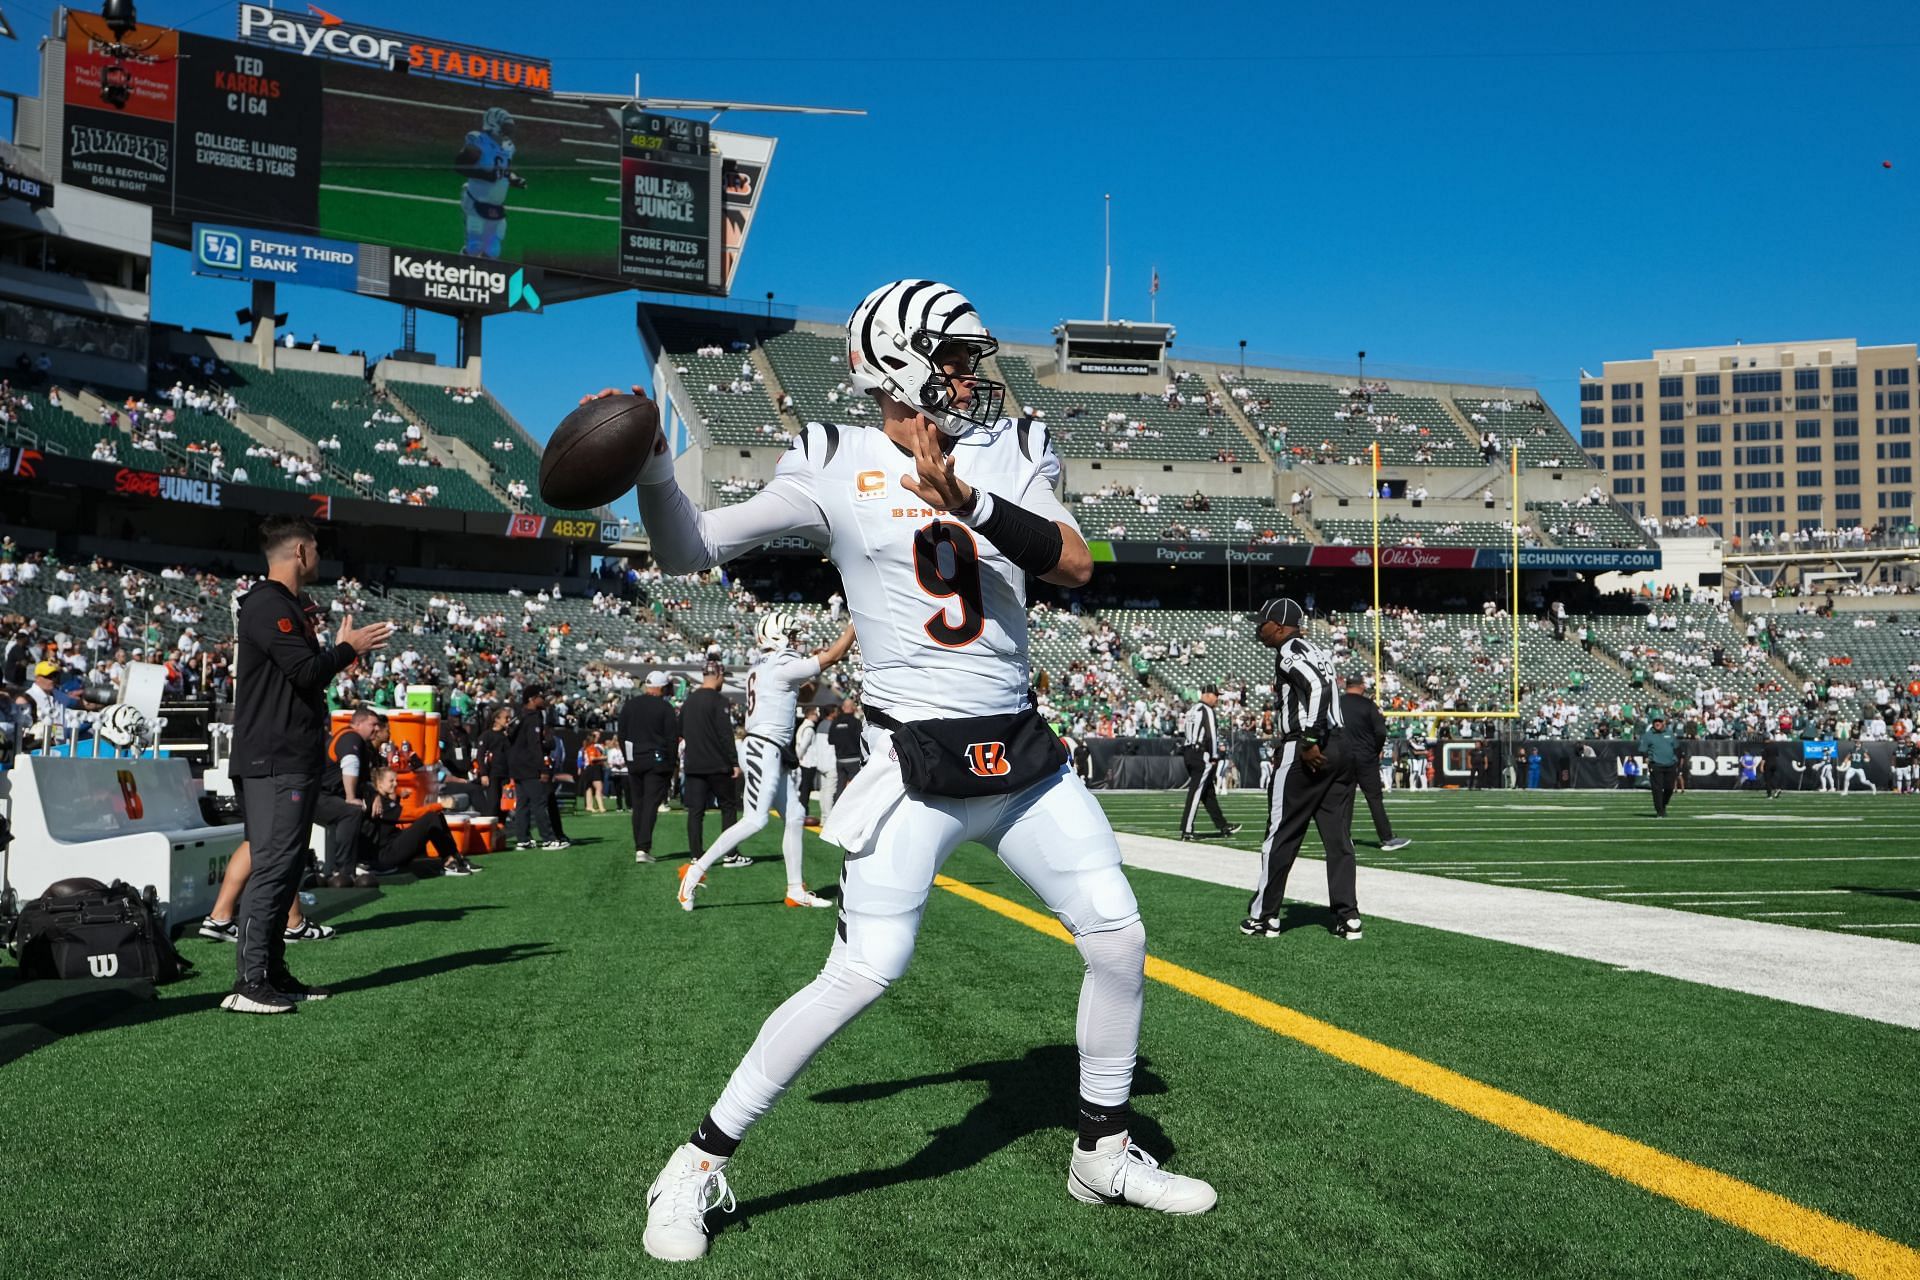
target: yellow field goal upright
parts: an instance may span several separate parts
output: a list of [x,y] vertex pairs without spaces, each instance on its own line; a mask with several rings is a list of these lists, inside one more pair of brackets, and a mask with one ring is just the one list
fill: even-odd
[[[1382,705],[1381,712],[1385,717],[1434,720],[1447,719],[1496,719],[1517,720],[1520,715],[1520,680],[1521,620],[1519,602],[1520,501],[1518,483],[1519,449],[1510,449],[1509,462],[1510,467],[1509,560],[1506,570],[1509,596],[1508,612],[1511,625],[1510,704],[1506,709],[1485,711],[1395,710]],[[1380,447],[1377,441],[1369,449],[1372,467],[1371,502],[1372,539],[1371,543],[1373,624],[1373,675],[1376,700],[1383,685],[1380,512]]]

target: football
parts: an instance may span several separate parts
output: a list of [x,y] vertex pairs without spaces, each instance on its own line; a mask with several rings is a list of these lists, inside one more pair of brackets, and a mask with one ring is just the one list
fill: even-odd
[[615,501],[633,487],[643,465],[660,443],[659,408],[646,396],[622,394],[592,400],[569,413],[552,435],[541,456],[538,488],[543,501],[565,510],[587,510]]

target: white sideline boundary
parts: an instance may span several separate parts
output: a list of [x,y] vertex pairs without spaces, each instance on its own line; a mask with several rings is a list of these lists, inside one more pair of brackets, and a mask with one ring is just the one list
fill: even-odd
[[[1654,906],[1371,867],[1362,863],[1357,872],[1362,915],[1404,922],[1910,1028],[1920,1029],[1920,945],[1745,919],[1713,916]],[[1247,851],[1116,832],[1125,865],[1248,891],[1256,886],[1258,855]],[[1289,877],[1288,897],[1326,906],[1324,862],[1301,857]]]

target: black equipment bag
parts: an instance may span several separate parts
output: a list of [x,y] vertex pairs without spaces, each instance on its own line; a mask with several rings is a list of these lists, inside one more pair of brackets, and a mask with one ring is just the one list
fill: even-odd
[[908,790],[956,799],[1015,793],[1058,772],[1068,759],[1066,749],[1037,711],[1031,707],[1018,713],[978,717],[927,720],[881,725],[892,730],[893,748]]
[[162,984],[182,977],[191,966],[173,947],[155,902],[146,899],[122,880],[103,887],[97,881],[63,882],[21,909],[7,942],[19,961],[22,978],[88,979],[147,979]]

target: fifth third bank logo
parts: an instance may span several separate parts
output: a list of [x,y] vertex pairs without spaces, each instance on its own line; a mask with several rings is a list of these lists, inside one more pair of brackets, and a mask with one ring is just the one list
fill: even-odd
[[119,967],[119,958],[116,952],[97,955],[91,955],[87,957],[89,970],[94,978],[108,978],[116,975]]

